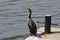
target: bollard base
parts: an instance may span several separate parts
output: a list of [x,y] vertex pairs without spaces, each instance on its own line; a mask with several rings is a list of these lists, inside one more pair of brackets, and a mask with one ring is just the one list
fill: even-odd
[[48,32],[43,32],[41,35],[41,36],[46,37],[47,35],[52,33],[53,32],[46,33]]

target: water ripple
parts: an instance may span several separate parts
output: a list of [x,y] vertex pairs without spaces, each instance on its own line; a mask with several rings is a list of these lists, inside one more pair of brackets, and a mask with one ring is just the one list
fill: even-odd
[[18,38],[25,38],[29,36],[29,34],[24,34],[26,35],[19,35],[12,37],[6,38],[1,39],[3,40],[14,40]]
[[12,1],[23,1],[21,0],[9,0]]
[[31,18],[43,18],[45,16],[38,16],[36,17],[37,16]]

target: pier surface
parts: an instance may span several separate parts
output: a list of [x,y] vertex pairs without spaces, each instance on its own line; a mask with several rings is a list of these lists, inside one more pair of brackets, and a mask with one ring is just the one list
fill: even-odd
[[[41,35],[42,38],[48,38],[50,40],[60,40],[60,28],[51,28],[51,32],[53,33]],[[36,31],[41,32],[43,33],[44,31],[44,27],[40,28]]]

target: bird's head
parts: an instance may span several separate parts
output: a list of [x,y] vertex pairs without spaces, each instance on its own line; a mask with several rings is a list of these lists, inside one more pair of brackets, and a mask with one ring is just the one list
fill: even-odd
[[25,8],[26,11],[28,15],[31,15],[32,12],[30,8]]

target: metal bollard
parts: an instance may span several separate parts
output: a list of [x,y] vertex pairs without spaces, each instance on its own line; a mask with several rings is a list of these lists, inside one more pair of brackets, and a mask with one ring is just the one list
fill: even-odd
[[45,15],[45,27],[44,32],[47,33],[51,33],[51,16],[53,16],[49,13]]

